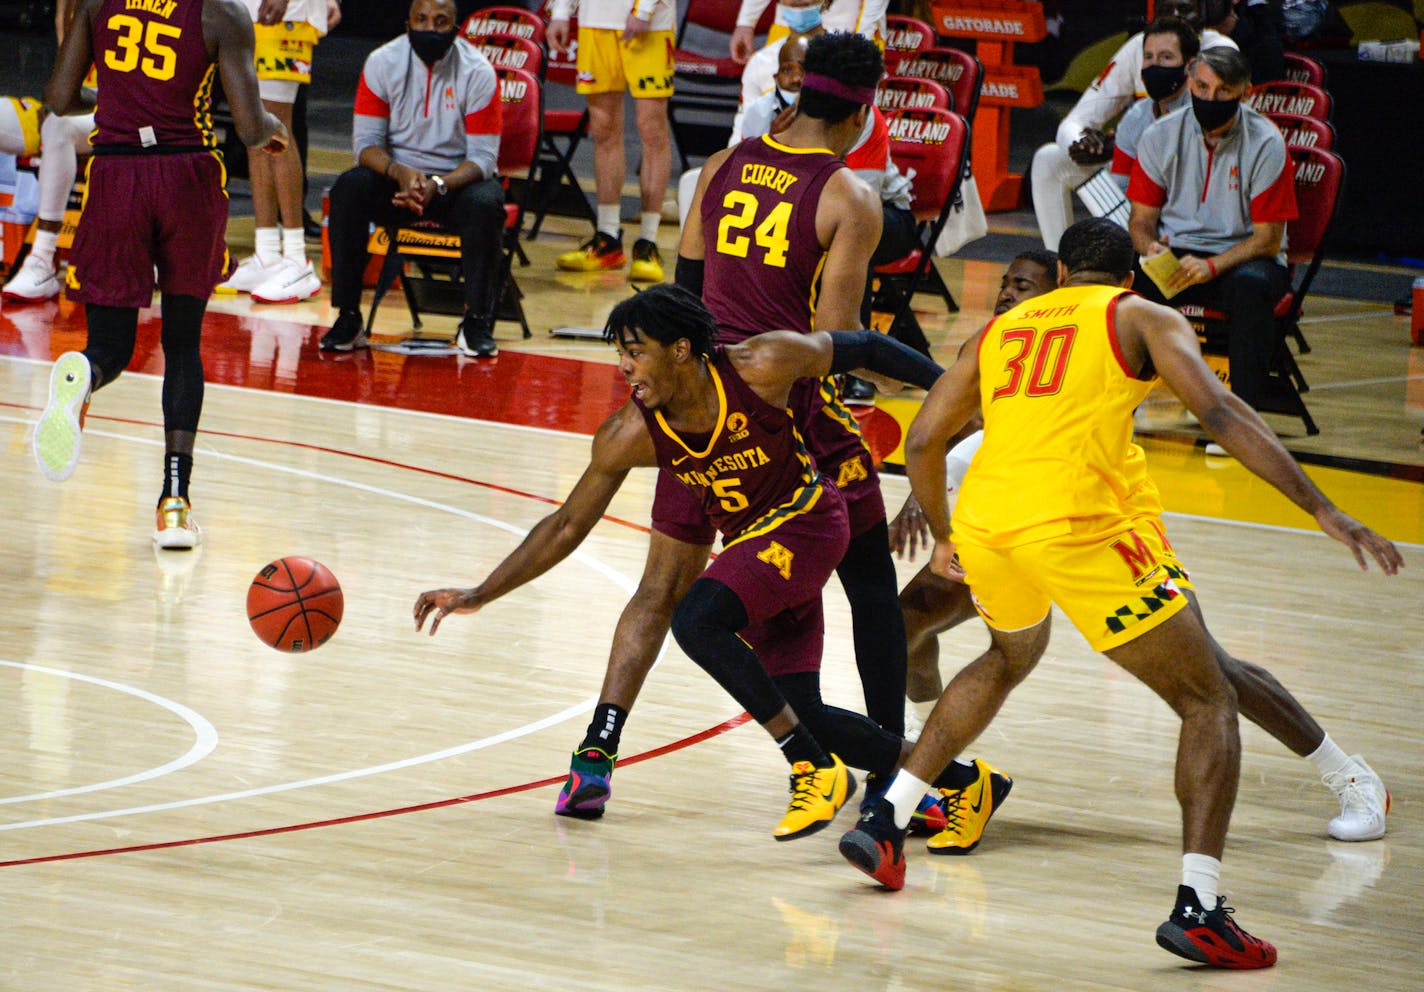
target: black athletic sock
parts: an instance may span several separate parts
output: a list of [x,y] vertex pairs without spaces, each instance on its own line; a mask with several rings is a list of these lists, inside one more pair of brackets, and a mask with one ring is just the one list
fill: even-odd
[[619,745],[622,727],[629,711],[612,703],[600,702],[595,711],[579,750],[595,747],[612,756],[616,755]]
[[193,462],[192,454],[169,451],[165,454],[164,483],[159,502],[169,497],[178,496],[188,500],[189,483]]
[[794,764],[800,761],[808,761],[817,768],[831,766],[831,760],[811,733],[800,722],[785,736],[776,740],[789,764]]
[[966,764],[953,760],[946,769],[932,783],[936,788],[962,790],[973,784],[979,778],[978,766],[972,763]]

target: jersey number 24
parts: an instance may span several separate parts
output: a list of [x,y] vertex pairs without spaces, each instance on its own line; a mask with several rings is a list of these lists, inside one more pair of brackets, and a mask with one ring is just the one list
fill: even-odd
[[[790,244],[788,237],[792,208],[791,201],[777,201],[766,215],[757,223],[760,202],[756,196],[743,190],[733,190],[726,193],[721,205],[726,211],[718,223],[717,253],[748,259],[752,240],[764,251],[763,264],[780,268],[786,267],[786,257]],[[756,225],[749,237],[744,232]]]

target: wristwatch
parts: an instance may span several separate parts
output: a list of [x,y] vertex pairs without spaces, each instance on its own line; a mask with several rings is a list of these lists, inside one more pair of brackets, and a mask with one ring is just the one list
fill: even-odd
[[430,180],[435,189],[437,196],[443,196],[448,192],[448,188],[444,179],[440,176],[436,175],[431,175]]

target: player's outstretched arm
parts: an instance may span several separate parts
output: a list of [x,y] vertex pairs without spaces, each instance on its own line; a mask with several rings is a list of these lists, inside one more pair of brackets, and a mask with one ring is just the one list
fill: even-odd
[[86,105],[81,90],[83,81],[93,61],[92,39],[91,35],[93,19],[98,6],[97,0],[83,0],[74,6],[73,17],[64,33],[54,69],[45,89],[44,96],[45,102],[52,112],[63,115],[84,112],[92,108]]
[[1180,313],[1139,298],[1124,298],[1118,305],[1118,325],[1126,357],[1146,352],[1154,369],[1198,419],[1204,429],[1251,472],[1268,482],[1314,518],[1324,533],[1347,545],[1362,570],[1367,568],[1367,553],[1386,574],[1395,574],[1404,562],[1399,551],[1391,542],[1341,511],[1314,485],[1257,412],[1225,388],[1203,360],[1195,333]]
[[612,415],[595,435],[590,463],[562,506],[539,522],[516,548],[477,587],[436,589],[419,594],[413,610],[416,629],[421,630],[427,617],[431,620],[430,633],[433,637],[444,617],[452,613],[471,613],[547,571],[570,555],[582,542],[603,514],[632,467],[656,464],[653,447],[640,413],[629,403]]
[[798,380],[863,369],[897,380],[909,382],[928,390],[943,373],[943,369],[929,358],[896,340],[873,331],[818,332],[807,335],[789,331],[775,331],[759,335],[725,349],[739,374],[764,399],[778,405],[782,403],[792,384]]
[[216,59],[219,73],[239,139],[247,147],[264,147],[267,151],[278,152],[287,145],[289,136],[280,120],[264,109],[260,97],[254,63],[254,36],[252,20],[245,6],[235,0],[205,0],[203,11],[203,32],[209,51]]

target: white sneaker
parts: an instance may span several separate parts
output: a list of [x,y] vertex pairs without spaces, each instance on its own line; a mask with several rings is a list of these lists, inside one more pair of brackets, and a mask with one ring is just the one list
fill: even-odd
[[284,259],[279,269],[260,285],[250,291],[253,302],[268,304],[287,304],[309,299],[321,290],[322,284],[310,260],[300,263]]
[[1341,806],[1341,813],[1328,823],[1328,832],[1331,837],[1344,841],[1366,841],[1383,837],[1386,831],[1386,816],[1391,803],[1391,797],[1380,779],[1358,754],[1350,757],[1352,765],[1341,772],[1323,776],[1324,783],[1336,794]]
[[72,476],[80,456],[83,422],[92,386],[92,373],[89,361],[82,352],[67,352],[57,359],[52,370],[48,402],[34,431],[33,451],[42,473],[51,481],[61,482]]
[[234,292],[250,292],[267,281],[281,270],[284,261],[280,256],[270,265],[264,264],[255,254],[242,260],[233,273],[231,277],[219,285],[218,289]]
[[54,264],[41,261],[31,254],[13,277],[5,286],[2,294],[4,300],[22,303],[40,303],[55,298],[59,293],[61,287]]

